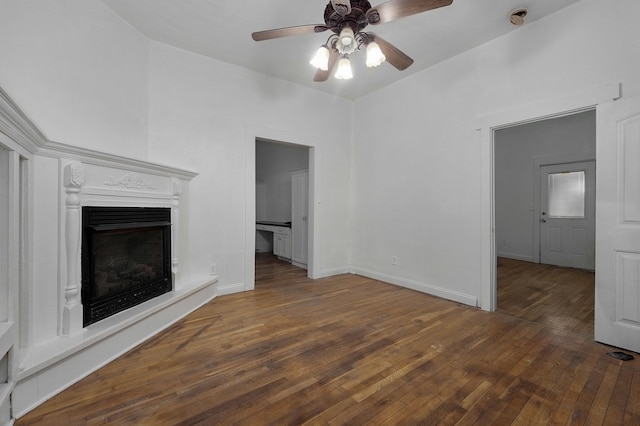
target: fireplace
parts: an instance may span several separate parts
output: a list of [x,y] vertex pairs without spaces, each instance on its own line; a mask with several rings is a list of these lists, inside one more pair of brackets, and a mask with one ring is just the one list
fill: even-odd
[[172,290],[171,257],[171,208],[125,207],[102,207],[88,206],[82,208],[81,278],[82,284],[83,326],[89,325]]

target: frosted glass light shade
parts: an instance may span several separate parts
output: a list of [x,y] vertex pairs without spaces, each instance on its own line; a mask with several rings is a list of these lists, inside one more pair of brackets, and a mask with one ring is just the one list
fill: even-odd
[[348,25],[341,30],[336,46],[337,50],[342,54],[349,54],[354,52],[357,48],[357,43],[355,39],[355,35],[352,29]]
[[328,47],[323,45],[318,49],[313,57],[310,61],[310,64],[319,69],[324,71],[328,71],[328,65],[330,53]]
[[349,57],[344,57],[338,62],[338,67],[334,76],[338,79],[349,79],[353,78],[353,75],[351,67]]
[[377,67],[387,59],[376,42],[372,42],[367,45],[366,67]]

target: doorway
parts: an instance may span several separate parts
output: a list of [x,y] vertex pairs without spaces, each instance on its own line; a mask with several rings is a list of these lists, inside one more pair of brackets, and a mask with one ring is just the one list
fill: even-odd
[[256,138],[255,145],[255,254],[256,268],[279,263],[292,264],[302,269],[307,269],[308,259],[309,223],[308,219],[309,199],[309,170],[311,158],[311,148],[307,146]]
[[[569,331],[582,330],[593,335],[593,302],[595,279],[593,272],[567,268],[595,269],[595,174],[596,124],[595,110],[588,110],[496,130],[494,134],[494,195],[496,258],[496,307],[498,311]],[[565,309],[570,300],[573,304],[571,310]],[[587,194],[587,188],[593,192]]]
[[247,126],[245,130],[245,221],[244,277],[243,283],[245,292],[255,289],[255,259],[256,237],[256,141],[259,140],[283,143],[287,141],[295,141],[295,145],[306,147],[308,151],[308,186],[309,190],[308,233],[308,253],[307,276],[313,279],[318,277],[316,257],[317,249],[316,227],[315,222],[317,201],[319,198],[317,182],[321,182],[320,154],[321,150],[319,147],[321,140],[314,135],[301,132],[293,133],[271,128]]

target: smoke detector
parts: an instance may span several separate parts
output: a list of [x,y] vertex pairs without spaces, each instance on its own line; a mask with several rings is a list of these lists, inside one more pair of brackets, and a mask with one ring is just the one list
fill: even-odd
[[524,19],[526,16],[528,12],[526,8],[522,8],[520,9],[514,10],[510,15],[510,22],[514,25],[518,26],[524,24]]

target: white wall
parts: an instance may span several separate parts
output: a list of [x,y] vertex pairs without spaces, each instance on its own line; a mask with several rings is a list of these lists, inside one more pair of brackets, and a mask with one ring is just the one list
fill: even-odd
[[282,144],[264,141],[257,141],[256,146],[256,182],[264,183],[264,206],[260,205],[259,199],[257,199],[257,212],[265,212],[263,217],[256,216],[257,220],[285,222],[291,221],[292,201],[291,172],[309,169],[309,148],[287,144]]
[[54,1],[26,0],[0,0],[0,84],[27,115],[51,140],[133,158],[145,159],[147,135],[147,67],[149,42],[99,1],[58,0]]
[[350,114],[350,102],[208,58],[153,42],[150,54],[150,160],[196,171],[200,174],[190,184],[190,219],[189,257],[192,272],[199,273],[208,270],[210,263],[217,263],[221,288],[244,283],[244,263],[248,249],[246,241],[246,217],[255,214],[255,194],[247,194],[247,184],[255,186],[255,158],[248,150],[255,147],[255,139],[247,145],[246,136],[250,131],[269,140],[274,132],[285,136],[279,141],[314,146],[318,160],[317,179],[318,192],[316,226],[321,231],[317,241],[317,266],[320,272],[346,268],[348,248],[342,236],[348,233],[350,162],[350,123],[341,121],[332,126],[325,126],[338,114]]
[[[482,200],[490,195],[481,193],[482,168],[478,122],[484,115],[545,100],[614,82],[622,82],[624,96],[640,95],[640,59],[635,53],[640,47],[640,28],[635,19],[640,13],[640,2],[629,0],[610,2],[584,0],[542,20],[528,24],[508,35],[483,45],[356,101],[354,107],[354,122],[367,122],[355,132],[353,160],[354,230],[353,265],[356,270],[468,303],[480,298],[481,252],[483,248],[481,216]],[[397,265],[392,265],[392,256],[397,258]]]
[[586,111],[578,114],[501,129],[495,132],[495,226],[497,255],[521,260],[534,261],[538,247],[534,246],[534,220],[539,220],[534,203],[534,180],[540,164],[550,164],[567,161],[572,157],[576,159],[595,159],[596,141],[596,111]]

